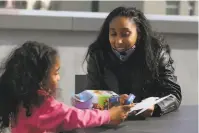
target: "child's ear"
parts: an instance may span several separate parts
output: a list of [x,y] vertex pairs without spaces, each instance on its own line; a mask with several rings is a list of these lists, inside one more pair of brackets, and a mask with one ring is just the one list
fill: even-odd
[[46,88],[44,82],[42,80],[39,84],[40,89],[46,90],[44,89]]
[[51,89],[46,87],[46,84],[45,86],[43,82],[38,83],[40,84],[40,89],[43,90],[49,95],[53,92],[52,91]]
[[49,81],[46,80],[44,80],[39,83],[40,87],[40,89],[44,90],[48,93],[51,94],[52,92],[52,90],[51,89],[47,87],[47,82]]
[[39,84],[40,88],[44,87],[43,86],[42,80]]

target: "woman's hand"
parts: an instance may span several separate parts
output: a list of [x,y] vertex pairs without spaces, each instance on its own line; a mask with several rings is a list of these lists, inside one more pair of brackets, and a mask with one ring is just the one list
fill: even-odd
[[152,106],[142,113],[140,115],[144,117],[151,117],[154,111],[155,107],[155,105]]

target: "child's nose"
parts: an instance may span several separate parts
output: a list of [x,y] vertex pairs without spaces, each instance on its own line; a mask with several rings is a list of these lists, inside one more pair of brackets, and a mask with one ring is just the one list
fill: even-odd
[[58,82],[60,79],[60,75],[58,75],[57,78]]

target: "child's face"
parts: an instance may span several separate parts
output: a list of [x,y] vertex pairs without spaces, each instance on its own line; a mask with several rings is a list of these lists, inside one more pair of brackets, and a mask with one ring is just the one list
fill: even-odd
[[52,91],[55,92],[55,91],[58,87],[58,83],[60,79],[59,71],[60,67],[60,58],[58,57],[57,56],[56,61],[55,63],[50,70],[49,75],[48,83],[47,88],[48,88]]

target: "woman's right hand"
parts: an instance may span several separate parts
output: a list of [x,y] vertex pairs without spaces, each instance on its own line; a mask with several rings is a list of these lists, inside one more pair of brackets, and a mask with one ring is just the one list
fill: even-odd
[[120,123],[125,120],[128,115],[129,110],[130,112],[130,107],[131,109],[134,105],[132,103],[131,105],[127,105],[115,106],[109,109],[110,115],[110,124],[112,124],[116,125]]

